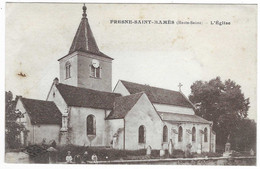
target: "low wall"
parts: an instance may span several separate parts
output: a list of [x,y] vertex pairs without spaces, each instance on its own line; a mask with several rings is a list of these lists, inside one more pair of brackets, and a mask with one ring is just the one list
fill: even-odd
[[22,152],[9,152],[5,153],[5,162],[8,163],[30,163],[29,156],[29,155]]
[[157,159],[137,160],[127,160],[107,161],[100,161],[96,163],[100,164],[146,164],[165,165],[238,165],[255,166],[256,164],[256,158],[255,156],[251,156],[249,157],[222,157],[202,158],[186,158],[166,159]]
[[[184,158],[164,159],[156,159],[136,160],[125,160],[105,161],[98,161],[97,164],[138,164],[159,165],[228,165],[249,166],[256,166],[256,157],[254,156],[249,156],[247,157],[229,157],[231,158],[225,157],[221,157],[201,158]],[[33,163],[33,162],[29,160],[29,155],[26,154],[21,152],[7,152],[5,155],[5,162],[8,163]],[[64,162],[60,164],[65,164],[65,162]],[[88,162],[91,163],[93,162]]]

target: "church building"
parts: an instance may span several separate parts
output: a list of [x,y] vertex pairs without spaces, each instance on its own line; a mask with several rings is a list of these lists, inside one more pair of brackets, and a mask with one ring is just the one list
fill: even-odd
[[67,55],[59,59],[60,78],[55,78],[51,86],[48,94],[46,100],[40,100],[25,98],[20,96],[17,102],[16,109],[23,113],[23,117],[17,120],[18,123],[23,123],[26,129],[20,134],[21,143],[25,145],[32,144],[40,144],[44,140],[47,144],[54,140],[59,145],[66,145],[70,144],[82,146],[105,147],[116,149],[132,150],[145,149],[149,146],[153,149],[169,149],[170,144],[176,149],[186,150],[189,145],[192,152],[215,152],[215,148],[216,136],[212,128],[213,123],[195,115],[194,106],[181,91],[174,91],[126,81],[120,79],[112,91],[112,63],[113,59],[100,51],[91,30],[84,5],[83,10],[82,18]]

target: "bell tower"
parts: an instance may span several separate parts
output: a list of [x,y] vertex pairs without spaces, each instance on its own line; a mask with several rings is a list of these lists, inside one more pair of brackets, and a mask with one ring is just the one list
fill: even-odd
[[60,71],[60,83],[66,84],[78,87],[82,87],[96,90],[103,91],[112,92],[112,62],[113,58],[110,57],[101,52],[98,47],[90,27],[87,16],[86,11],[87,9],[84,3],[82,18],[74,38],[68,53],[67,55],[59,59]]

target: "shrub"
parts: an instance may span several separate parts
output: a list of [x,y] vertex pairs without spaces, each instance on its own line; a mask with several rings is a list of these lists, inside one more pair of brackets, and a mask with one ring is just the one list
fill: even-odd
[[31,161],[33,161],[35,163],[48,163],[49,161],[49,156],[48,152],[45,147],[38,145],[29,145],[31,146],[27,146],[24,150],[24,152],[28,154]]
[[193,153],[192,154],[193,157],[220,157],[223,155],[221,153],[207,152],[202,152],[201,154]]
[[65,161],[66,156],[68,151],[70,151],[72,156],[73,157],[78,154],[82,156],[86,150],[88,153],[87,160],[91,160],[91,156],[94,154],[96,154],[98,158],[98,161],[114,160],[126,158],[128,156],[144,156],[146,155],[146,151],[145,149],[135,150],[120,150],[102,147],[87,147],[81,146],[68,145],[64,146],[61,146],[57,148],[58,150],[58,160],[61,161]]
[[209,157],[219,157],[223,155],[221,153],[207,152],[202,152],[202,153],[206,158],[206,156]]
[[152,150],[151,154],[151,158],[183,158],[185,155],[184,151],[183,151],[179,149],[175,149],[177,150],[173,150],[173,154],[171,156],[168,151],[169,150],[165,150],[165,155],[162,157],[160,157],[160,150]]
[[156,158],[160,157],[160,150],[152,150],[151,152],[151,156],[152,158]]
[[231,153],[231,157],[238,157],[242,155],[241,153],[233,150]]
[[120,151],[125,151],[127,155],[132,156],[142,156],[146,155],[146,149],[141,149],[139,150],[122,150]]
[[243,156],[250,156],[250,151],[240,151],[242,157]]
[[184,158],[185,156],[185,152],[179,149],[175,149],[177,150],[173,150],[173,154],[169,156],[172,158]]
[[224,152],[224,147],[220,145],[216,145],[216,152],[219,153],[223,154]]
[[169,155],[168,150],[165,150],[165,155],[162,157],[160,155],[160,150],[152,150],[151,153],[151,158],[166,158],[170,156]]

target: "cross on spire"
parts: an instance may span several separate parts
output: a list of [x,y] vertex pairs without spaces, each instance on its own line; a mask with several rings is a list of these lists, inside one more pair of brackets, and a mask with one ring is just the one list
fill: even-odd
[[180,93],[181,91],[181,87],[183,86],[180,82],[178,86],[179,88]]
[[83,8],[82,6],[83,11],[83,15],[82,13],[83,18],[86,18],[87,14],[86,13],[87,7],[85,6],[85,2]]

